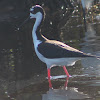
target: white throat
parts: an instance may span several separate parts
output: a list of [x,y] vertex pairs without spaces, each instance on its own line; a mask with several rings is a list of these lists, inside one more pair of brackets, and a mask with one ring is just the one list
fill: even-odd
[[41,22],[43,17],[42,13],[38,12],[34,17],[36,18],[35,24],[34,24],[32,32],[32,36],[34,45],[35,51],[38,57],[43,61],[43,59],[42,55],[38,52],[37,48],[38,46],[42,41],[38,40],[37,37],[36,33],[37,29]]
[[34,17],[36,18],[35,24],[34,24],[33,28],[33,32],[36,32],[37,28],[40,24],[43,17],[42,13],[41,12],[37,12],[39,13],[36,13]]
[[32,36],[34,45],[35,48],[42,42],[38,40],[37,37],[36,33],[37,29],[40,24],[42,20],[43,16],[41,12],[36,13],[34,16],[33,14],[34,18],[36,18],[35,24],[34,24],[32,32]]

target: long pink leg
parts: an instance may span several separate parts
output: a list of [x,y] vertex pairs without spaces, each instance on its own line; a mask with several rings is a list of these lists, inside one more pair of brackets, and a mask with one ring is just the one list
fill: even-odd
[[70,76],[65,66],[63,66],[63,68],[68,78]]
[[68,81],[69,77],[67,77],[66,80],[65,85],[63,86],[67,87],[68,85]]
[[52,88],[52,85],[50,77],[51,76],[50,69],[49,67],[47,70],[48,76],[49,88]]
[[50,79],[51,73],[50,72],[50,68],[47,69],[48,75],[48,79]]

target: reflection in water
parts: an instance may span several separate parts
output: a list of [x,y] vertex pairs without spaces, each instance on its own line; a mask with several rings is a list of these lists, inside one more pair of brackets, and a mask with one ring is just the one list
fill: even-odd
[[84,40],[87,42],[91,42],[96,40],[94,40],[96,37],[96,32],[93,27],[93,25],[89,24],[87,24],[87,32],[85,32],[85,36]]
[[88,95],[87,95],[83,93],[78,91],[77,88],[73,88],[71,87],[65,88],[61,87],[60,89],[49,89],[49,91],[45,94],[42,95],[42,100],[78,100],[82,99],[89,98]]
[[[52,77],[53,80],[54,78],[53,77],[55,77],[55,79],[61,78],[63,78],[67,77],[66,80],[66,81],[64,85],[65,89],[68,85],[68,83],[69,77],[62,75],[58,76],[53,76]],[[49,88],[54,88],[52,87],[51,78],[49,79],[48,80],[49,84]]]
[[[84,40],[85,42],[83,44],[82,51],[84,51],[88,53],[94,54],[95,55],[100,56],[100,51],[99,53],[100,48],[99,44],[100,42],[99,37],[100,39],[100,36],[97,36],[96,34],[96,30],[95,32],[93,24],[87,24],[87,32],[85,32],[85,36]],[[95,58],[87,58],[89,59],[84,59],[82,60],[82,64],[85,69],[85,71],[84,69],[85,73],[88,73],[90,75],[94,75],[98,77],[100,76],[100,60],[99,60]],[[94,51],[95,50],[97,51]]]
[[87,8],[86,9],[90,8],[94,0],[81,0],[83,8]]
[[68,83],[69,77],[67,77],[63,88],[61,85],[61,87],[57,89],[53,89],[53,88],[54,87],[50,87],[51,85],[52,86],[51,81],[50,79],[49,82],[49,88],[50,86],[49,90],[48,92],[47,90],[47,93],[42,95],[42,100],[69,100],[74,99],[72,100],[76,99],[75,100],[89,98],[89,96],[81,92],[79,92],[77,88],[68,87]]
[[99,13],[96,17],[97,20],[100,21],[100,15]]

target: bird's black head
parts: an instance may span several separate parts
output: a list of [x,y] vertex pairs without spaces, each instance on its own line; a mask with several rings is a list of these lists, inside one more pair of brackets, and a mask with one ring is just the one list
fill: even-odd
[[30,9],[30,18],[36,18],[36,14],[40,12],[43,16],[44,17],[45,17],[45,13],[43,8],[39,5],[34,5],[36,6],[32,6]]

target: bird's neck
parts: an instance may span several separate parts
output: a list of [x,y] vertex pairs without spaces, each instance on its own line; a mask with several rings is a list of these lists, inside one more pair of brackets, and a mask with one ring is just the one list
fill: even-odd
[[42,13],[39,12],[37,15],[35,23],[33,27],[32,34],[32,36],[34,41],[37,40],[43,41],[43,36],[42,36],[40,31],[40,27],[42,23],[43,17]]

